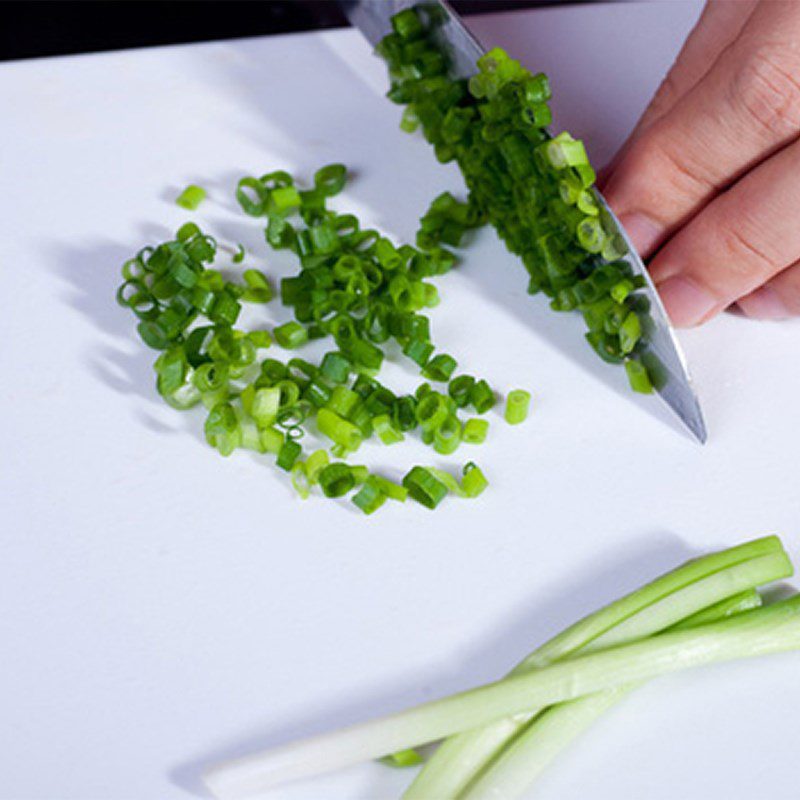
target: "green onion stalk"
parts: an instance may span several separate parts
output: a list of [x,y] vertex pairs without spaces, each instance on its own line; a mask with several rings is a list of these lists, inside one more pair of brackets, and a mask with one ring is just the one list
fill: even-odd
[[476,733],[502,725],[502,736],[492,735],[492,746],[466,750],[470,757],[466,763],[455,759],[460,784],[444,793],[422,793],[422,782],[416,782],[416,796],[454,797],[472,780],[478,767],[513,735],[508,726],[520,718],[522,727],[544,710],[604,692],[620,692],[651,678],[691,667],[800,648],[800,598],[718,619],[711,611],[712,621],[701,617],[697,627],[681,628],[679,623],[723,601],[793,573],[791,565],[777,537],[768,537],[691,562],[582,620],[537,650],[521,667],[502,680],[393,715],[246,757],[217,767],[206,773],[206,781],[215,796],[228,800],[244,798],[282,782],[301,778],[412,748],[468,731]]

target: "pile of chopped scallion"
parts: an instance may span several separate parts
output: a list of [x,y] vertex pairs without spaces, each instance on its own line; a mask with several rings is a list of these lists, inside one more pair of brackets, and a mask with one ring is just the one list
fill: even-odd
[[[621,258],[628,249],[598,204],[592,187],[596,178],[582,143],[564,132],[552,138],[546,130],[551,121],[549,84],[545,74],[532,74],[499,48],[492,49],[477,61],[477,73],[468,80],[448,76],[448,58],[434,37],[438,8],[422,5],[404,10],[393,17],[393,32],[382,39],[375,50],[388,64],[391,83],[388,98],[405,106],[400,128],[410,133],[420,127],[440,162],[457,162],[469,190],[469,204],[493,225],[509,250],[520,257],[529,275],[529,293],[544,292],[555,311],[580,310],[589,330],[585,338],[605,362],[624,364],[633,390],[649,393],[660,378],[659,365],[643,346],[649,313],[649,300],[637,291],[644,283]],[[444,227],[422,228],[417,242],[426,241],[431,229],[436,236],[444,234]]]
[[[316,485],[327,498],[338,498],[353,492],[352,503],[369,515],[390,499],[402,502],[408,497],[433,510],[449,494],[474,499],[488,486],[482,470],[470,460],[457,477],[434,467],[414,465],[399,484],[347,460],[372,436],[385,445],[397,444],[414,431],[438,454],[451,455],[463,444],[481,444],[490,425],[482,416],[496,404],[495,393],[485,380],[457,373],[457,361],[449,354],[437,351],[431,338],[430,319],[422,312],[440,302],[432,279],[451,270],[457,257],[442,244],[458,246],[466,232],[484,222],[473,206],[445,193],[436,198],[422,219],[418,246],[398,246],[374,229],[362,229],[356,217],[328,209],[327,200],[345,188],[346,167],[333,163],[316,172],[312,188],[302,190],[286,171],[241,179],[235,192],[240,205],[248,215],[266,220],[265,239],[274,250],[289,249],[299,257],[300,272],[280,282],[280,302],[293,310],[294,319],[271,329],[245,331],[236,327],[243,303],[268,303],[273,297],[272,285],[261,270],[244,269],[240,282],[226,279],[214,265],[219,248],[193,221],[180,227],[174,240],[145,248],[123,265],[118,301],[138,317],[138,333],[146,344],[161,352],[155,363],[158,393],[174,408],[182,410],[201,405],[206,408],[205,437],[225,457],[238,448],[274,455],[276,466],[289,474],[295,490],[305,499]],[[391,340],[425,380],[413,394],[397,395],[377,379],[385,358],[384,345]],[[263,354],[273,343],[292,352],[315,339],[331,339],[335,346],[317,364],[296,356],[280,359]],[[520,389],[509,394],[505,417],[513,425],[527,417],[530,394]],[[309,430],[322,435],[329,445],[306,453],[302,441]],[[195,208],[204,197],[198,187],[189,187],[178,200]],[[230,260],[240,264],[246,255],[241,245]]]

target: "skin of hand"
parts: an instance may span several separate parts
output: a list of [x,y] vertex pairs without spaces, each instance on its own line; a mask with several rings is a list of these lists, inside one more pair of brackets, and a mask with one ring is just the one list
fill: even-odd
[[601,175],[602,190],[644,258],[650,258],[649,269],[673,323],[683,327],[699,325],[733,305],[751,318],[776,319],[800,315],[800,20],[800,0],[709,0],[698,22],[647,110],[613,161]]

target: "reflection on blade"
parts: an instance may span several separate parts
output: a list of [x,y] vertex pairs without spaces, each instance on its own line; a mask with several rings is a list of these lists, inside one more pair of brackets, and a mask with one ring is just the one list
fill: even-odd
[[[617,233],[624,260],[634,274],[642,276],[646,284],[638,293],[643,297],[639,311],[643,326],[643,345],[642,360],[647,368],[657,392],[702,444],[706,441],[707,433],[698,399],[694,391],[684,357],[657,293],[640,257],[636,252],[622,227],[600,193],[595,189],[595,194],[603,213],[605,223]],[[452,77],[465,78],[476,72],[476,61],[485,51],[445,2],[420,2],[416,0],[339,0],[341,5],[351,23],[361,31],[371,44],[376,45],[391,29],[391,16],[404,9],[413,6],[426,8],[430,15],[439,18],[434,34],[450,57]]]

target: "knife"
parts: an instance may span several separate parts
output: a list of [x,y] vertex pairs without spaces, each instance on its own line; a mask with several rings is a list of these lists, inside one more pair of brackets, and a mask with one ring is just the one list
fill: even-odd
[[[707,440],[707,433],[700,405],[694,389],[685,358],[650,276],[622,226],[600,193],[593,189],[607,228],[613,231],[628,251],[623,257],[635,275],[640,275],[646,284],[640,291],[647,299],[649,308],[643,320],[643,347],[642,359],[651,374],[656,391],[702,444]],[[355,0],[340,0],[340,4],[352,25],[358,28],[373,47],[387,34],[392,31],[391,17],[403,9],[419,5],[439,7],[441,20],[432,33],[449,57],[451,78],[468,78],[477,71],[476,61],[486,52],[445,0]]]

